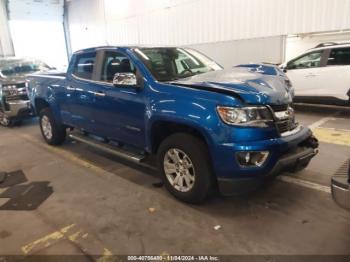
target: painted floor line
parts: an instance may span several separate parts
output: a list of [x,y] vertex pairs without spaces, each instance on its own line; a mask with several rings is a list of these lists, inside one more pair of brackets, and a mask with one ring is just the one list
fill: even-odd
[[323,129],[333,131],[348,132],[350,132],[350,129],[343,129],[339,128],[341,129],[329,127],[320,127]]
[[23,253],[27,255],[28,254],[33,251],[33,250],[38,249],[38,250],[46,248],[50,246],[54,243],[65,237],[65,235],[69,230],[75,226],[75,224],[71,224],[71,225],[65,227],[59,230],[49,234],[34,241],[26,245],[21,248]]
[[345,146],[350,146],[350,131],[341,131],[338,129],[333,130],[322,128],[324,127],[318,127],[313,130],[314,135],[318,138],[319,141],[327,143],[340,145]]
[[314,129],[321,126],[322,125],[331,120],[336,120],[336,118],[335,117],[340,114],[340,111],[337,112],[328,117],[321,118],[321,119],[313,123],[308,126],[310,129]]
[[71,161],[72,162],[79,165],[92,170],[98,173],[99,174],[107,174],[105,173],[111,174],[110,172],[87,161],[80,158],[76,155],[74,153],[70,152],[58,147],[50,146],[45,143],[41,143],[35,139],[34,140],[31,136],[23,134],[25,135],[19,135],[27,141],[42,148],[50,151],[53,153],[61,155],[64,158]]
[[307,188],[316,190],[327,193],[331,193],[331,191],[330,187],[322,185],[312,182],[297,178],[284,175],[280,175],[282,176],[278,176],[277,179],[281,180],[281,181],[297,185]]

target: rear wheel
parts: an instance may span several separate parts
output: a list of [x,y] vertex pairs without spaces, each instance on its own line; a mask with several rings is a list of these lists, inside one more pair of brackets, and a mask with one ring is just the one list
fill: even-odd
[[58,145],[62,144],[65,140],[66,136],[66,127],[57,121],[56,121],[50,109],[49,108],[45,108],[40,112],[39,117],[40,121],[39,121],[42,134],[46,142],[51,145]]
[[198,137],[183,133],[179,133],[170,136],[163,141],[160,146],[158,152],[158,160],[165,185],[169,192],[179,199],[189,203],[199,203],[205,200],[211,190],[213,183],[212,169],[211,169],[209,153],[205,144]]

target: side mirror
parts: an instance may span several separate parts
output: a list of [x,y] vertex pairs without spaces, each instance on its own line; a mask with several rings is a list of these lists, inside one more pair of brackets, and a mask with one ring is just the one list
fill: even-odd
[[133,73],[116,73],[114,76],[113,81],[113,85],[116,86],[123,86],[136,87],[137,85],[137,79],[135,74]]

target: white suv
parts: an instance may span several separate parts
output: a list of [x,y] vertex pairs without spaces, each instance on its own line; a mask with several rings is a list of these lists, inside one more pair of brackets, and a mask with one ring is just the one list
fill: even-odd
[[285,71],[293,86],[295,91],[295,102],[317,103],[343,105],[349,105],[350,97],[350,44],[323,43],[308,51],[302,55],[280,66]]

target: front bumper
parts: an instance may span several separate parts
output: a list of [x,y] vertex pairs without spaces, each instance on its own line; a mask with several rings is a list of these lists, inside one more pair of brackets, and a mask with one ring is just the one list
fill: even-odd
[[275,159],[270,161],[265,168],[245,170],[237,171],[244,174],[242,175],[237,175],[229,177],[218,177],[218,182],[219,190],[222,195],[237,195],[253,191],[258,188],[261,184],[269,178],[277,175],[284,171],[289,171],[296,172],[306,167],[310,161],[318,152],[317,148],[319,144],[310,131],[306,137],[304,133],[303,139],[298,141],[298,143],[288,147],[288,148]]
[[335,202],[340,206],[346,209],[350,210],[350,163],[349,161],[348,174],[342,174],[336,175],[332,177],[331,186],[332,196]]
[[34,116],[33,111],[31,107],[30,100],[17,100],[13,101],[6,101],[6,110],[5,112],[8,117],[12,119],[15,118],[24,118]]

